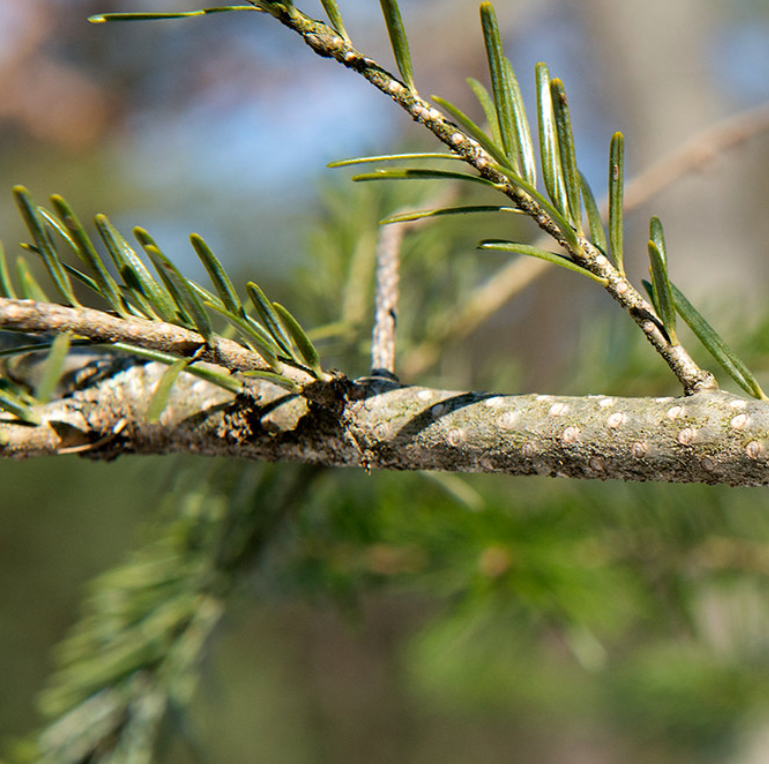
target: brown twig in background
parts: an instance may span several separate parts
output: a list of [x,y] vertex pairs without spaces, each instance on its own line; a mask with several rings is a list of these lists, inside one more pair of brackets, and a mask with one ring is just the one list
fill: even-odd
[[[376,256],[375,304],[375,316],[372,337],[372,373],[387,373],[394,376],[395,370],[395,336],[399,295],[400,257],[403,241],[407,233],[418,229],[428,224],[427,218],[411,221],[380,225]],[[456,186],[452,185],[436,197],[426,202],[424,208],[436,208],[444,206],[457,194]],[[408,208],[396,213],[405,213],[412,209]]]
[[376,252],[375,314],[372,336],[372,374],[393,374],[395,367],[395,333],[399,287],[400,253],[403,241],[408,228],[407,223],[399,223],[381,227]]
[[[736,147],[758,134],[769,129],[769,104],[765,103],[757,107],[749,109],[716,124],[691,137],[670,154],[649,166],[626,185],[624,198],[626,211],[634,209],[684,176],[702,170],[710,163],[726,151]],[[603,216],[608,210],[608,203],[604,203],[601,208]]]

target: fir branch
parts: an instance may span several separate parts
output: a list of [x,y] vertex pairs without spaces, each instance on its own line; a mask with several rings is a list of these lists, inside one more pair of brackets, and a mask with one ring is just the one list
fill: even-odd
[[[0,328],[31,333],[59,333],[68,332],[101,344],[123,343],[147,350],[167,353],[179,357],[197,357],[199,361],[223,367],[234,373],[256,370],[272,371],[272,367],[258,354],[231,340],[216,335],[207,343],[200,334],[173,324],[133,317],[123,319],[98,310],[79,307],[73,308],[31,301],[0,298]],[[316,378],[302,369],[286,365],[284,369],[296,384],[302,387]]]
[[312,384],[312,399],[291,394],[268,382],[255,381],[251,389],[233,401],[232,395],[181,372],[158,423],[147,419],[148,397],[162,377],[166,367],[152,364],[134,366],[67,399],[33,409],[40,422],[38,426],[9,421],[0,424],[0,457],[24,458],[56,454],[79,445],[90,458],[110,458],[123,453],[156,454],[179,453],[332,466],[461,472],[556,475],[562,477],[743,485],[769,485],[769,404],[765,401],[749,401],[719,390],[678,398],[618,398],[606,396],[573,397],[471,393],[402,386],[379,378],[352,382],[343,378]]
[[320,56],[334,59],[359,74],[401,106],[414,120],[422,125],[459,157],[476,170],[481,178],[493,184],[544,231],[558,242],[576,264],[605,282],[606,289],[612,297],[631,317],[680,382],[686,394],[716,389],[717,384],[712,374],[700,367],[680,344],[672,344],[653,308],[592,242],[580,235],[566,231],[566,226],[558,221],[551,210],[547,210],[527,183],[508,169],[501,168],[476,140],[450,121],[437,109],[372,59],[364,55],[324,23],[311,19],[294,7],[275,6],[269,13],[290,29],[299,34],[307,45]]

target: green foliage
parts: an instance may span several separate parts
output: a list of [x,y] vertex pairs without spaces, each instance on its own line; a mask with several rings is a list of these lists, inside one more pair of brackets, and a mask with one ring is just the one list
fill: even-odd
[[187,707],[195,689],[201,657],[223,611],[223,598],[271,537],[272,530],[293,507],[294,483],[306,485],[317,471],[306,467],[287,474],[267,465],[245,472],[240,464],[218,462],[203,480],[183,472],[163,501],[169,518],[152,543],[138,550],[126,564],[104,574],[92,584],[85,615],[57,650],[58,669],[40,703],[51,723],[38,737],[41,760],[61,762],[108,761],[123,763],[143,763],[152,760],[158,736],[166,717]]
[[321,0],[324,9],[330,21],[332,26],[345,40],[349,40],[349,37],[344,26],[339,8],[335,0]]
[[[631,733],[641,725],[699,747],[729,725],[767,677],[763,669],[748,677],[752,649],[739,649],[719,665],[709,653],[705,603],[746,565],[755,583],[765,582],[766,560],[758,551],[769,539],[763,502],[752,490],[726,498],[730,490],[635,488],[581,484],[538,485],[519,479],[512,495],[509,480],[354,473],[217,462],[205,479],[181,473],[164,502],[167,519],[153,541],[94,583],[81,620],[58,651],[57,671],[42,701],[49,724],[36,739],[43,761],[151,761],[164,724],[192,700],[204,650],[233,590],[256,567],[263,592],[335,600],[353,613],[374,590],[428,595],[429,623],[412,638],[404,665],[412,667],[419,697],[436,692],[465,718],[476,709],[509,715],[526,711],[532,701],[543,703],[556,715],[570,709],[621,729],[614,701],[631,702]],[[306,332],[284,305],[271,301],[257,283],[247,282],[245,305],[218,258],[198,234],[189,239],[212,281],[213,293],[185,277],[142,228],[133,232],[145,256],[140,256],[105,216],[96,217],[99,237],[113,264],[109,269],[68,205],[55,195],[52,213],[36,206],[21,188],[16,197],[35,244],[28,249],[41,259],[57,292],[73,307],[79,300],[70,278],[119,316],[166,322],[201,334],[201,350],[229,333],[265,359],[266,370],[236,373],[268,378],[289,390],[296,386],[283,372],[287,363],[322,376],[317,344],[326,343],[346,368],[359,364],[361,329],[369,312],[376,221],[394,224],[447,216],[446,229],[412,233],[403,250],[414,258],[399,333],[404,346],[422,341],[491,269],[473,254],[452,252],[451,214],[478,215],[482,226],[518,227],[521,207],[478,202],[394,214],[409,193],[381,192],[352,207],[342,194],[324,196],[328,210],[323,255],[310,266],[306,301],[321,328]],[[537,189],[531,131],[491,4],[481,5],[492,92],[470,80],[489,125],[485,130],[444,99],[438,102],[496,161],[491,166],[551,219],[567,247],[564,256],[514,240],[483,238],[479,249],[533,255],[605,284],[607,280],[582,266],[582,207],[588,219],[589,245],[611,256],[623,276],[623,137],[615,133],[610,150],[608,243],[593,194],[578,169],[565,91],[541,63],[536,70],[542,192]],[[650,295],[670,342],[676,343],[676,311],[737,383],[757,397],[765,398],[753,376],[671,282],[662,226],[653,218],[650,229]],[[49,349],[42,381],[34,392],[0,380],[0,405],[15,418],[35,423],[34,404],[53,395],[69,344],[80,346],[86,340],[64,336],[14,348],[11,356]],[[176,377],[184,370],[237,391],[242,379],[214,373],[196,361],[117,343],[111,349],[159,360],[169,365],[150,401],[149,419],[159,420]],[[613,372],[577,371],[587,389],[604,387],[609,375],[618,389],[657,384],[630,339],[614,337]],[[411,167],[354,176],[353,180],[417,180],[497,193],[504,186],[479,174]],[[409,51],[397,3],[381,1],[388,32],[403,81],[414,89]],[[288,13],[293,3],[258,3],[167,14],[106,14],[91,20],[182,18],[234,10]],[[45,301],[45,294],[21,259],[17,292],[0,251],[1,295]],[[449,153],[412,153],[342,161],[337,166],[366,162],[462,160]],[[603,682],[602,694],[583,702],[573,682]],[[689,717],[718,693],[715,723]],[[336,2],[322,2],[335,31],[348,40]],[[59,256],[53,234],[85,270],[75,270]],[[596,346],[602,332],[597,322],[590,330]]]
[[609,228],[611,248],[615,263],[620,273],[624,274],[624,239],[623,220],[624,198],[624,139],[621,133],[617,132],[612,137],[610,148],[609,171]]
[[71,334],[65,333],[56,337],[46,358],[41,378],[34,392],[34,399],[39,402],[44,403],[50,400],[58,383],[70,348]]
[[40,423],[40,419],[35,413],[32,407],[36,402],[23,391],[19,392],[17,387],[12,383],[5,379],[0,379],[0,408],[10,414],[16,417],[23,422],[35,425]]
[[[224,317],[245,347],[259,353],[268,367],[265,371],[239,372],[248,376],[263,376],[290,391],[298,389],[294,381],[280,374],[284,362],[303,368],[319,379],[323,375],[318,354],[308,336],[294,316],[285,309],[278,316],[261,290],[253,284],[246,286],[250,297],[259,294],[262,302],[256,305],[260,321],[248,314],[223,267],[200,235],[191,235],[191,243],[210,276],[218,297],[185,278],[144,229],[136,227],[133,234],[160,278],[153,277],[148,266],[105,215],[96,215],[95,226],[122,284],[114,279],[87,233],[67,202],[60,195],[50,198],[55,214],[35,205],[24,187],[16,187],[13,193],[35,244],[26,249],[40,257],[55,288],[70,306],[79,307],[69,275],[122,318],[133,316],[170,323],[199,333],[205,346],[215,344],[216,335],[211,313]],[[171,368],[159,384],[151,405],[152,422],[156,420],[167,402],[173,382],[183,370],[234,392],[242,389],[242,382],[234,377],[195,362],[197,355],[185,358],[117,341],[111,345],[112,349],[169,364]],[[38,350],[52,346],[44,377],[34,392],[28,391],[29,404],[44,403],[54,391],[69,344],[85,344],[87,339],[66,335],[42,340]],[[0,250],[0,297],[50,301],[22,257],[17,258],[18,290],[13,286],[4,252]],[[0,381],[0,408],[28,422],[36,422],[29,407],[18,401],[18,394]],[[82,263],[86,273],[64,262],[52,236],[58,235],[68,252]],[[3,351],[4,357],[28,354],[27,345],[17,349],[13,346]]]
[[278,303],[273,303],[271,307],[278,317],[278,322],[285,328],[303,361],[306,366],[319,378],[321,377],[320,360],[317,350],[307,334],[295,318],[285,307]]
[[672,345],[678,343],[675,331],[675,311],[670,283],[668,276],[665,257],[658,243],[653,240],[648,240],[648,246],[652,278],[653,296],[655,307],[662,321],[662,325]]
[[537,90],[537,109],[540,151],[544,182],[548,195],[558,210],[565,211],[568,205],[560,159],[560,153],[557,130],[555,123],[549,70],[546,64],[538,63],[535,68],[535,74]]
[[61,196],[55,195],[50,198],[58,218],[48,214],[44,215],[49,225],[60,234],[81,260],[89,269],[97,286],[97,290],[105,300],[110,308],[122,317],[126,317],[127,312],[120,293],[120,288],[110,274],[82,225],[70,207]]
[[510,63],[504,56],[495,12],[491,4],[487,2],[481,4],[481,19],[492,87],[492,100],[495,108],[498,128],[505,156],[499,162],[510,167],[532,185],[536,184],[536,180],[531,139],[519,87]]
[[[494,158],[500,163],[504,164],[507,160],[506,155],[500,144],[501,138],[498,119],[495,113],[489,121],[493,135],[489,135],[458,107],[438,96],[433,96],[433,101],[447,111],[468,134],[473,138]],[[484,88],[485,99],[481,102],[485,110],[488,105],[493,103]],[[477,96],[479,90],[474,89]]]
[[422,211],[417,211],[401,214],[397,214],[387,217],[380,222],[380,224],[388,224],[410,222],[426,218],[430,218],[438,216],[471,214],[474,213],[514,213],[518,214],[522,213],[520,209],[508,206],[472,205],[470,206],[462,206],[447,208],[439,208]]
[[524,254],[538,258],[568,269],[605,285],[606,281],[583,268],[575,264],[572,260],[530,245],[496,240],[485,240],[480,243],[478,247],[481,250],[491,250],[504,251]]
[[408,42],[402,20],[398,4],[393,0],[380,0],[380,2],[396,63],[406,85],[409,89],[414,90],[413,70]]
[[208,274],[226,310],[233,315],[239,315],[242,307],[240,299],[225,270],[213,252],[199,235],[193,233],[190,237],[191,243]]
[[34,246],[26,246],[29,250],[39,254],[54,285],[66,303],[73,306],[77,306],[77,301],[74,296],[71,283],[68,277],[56,255],[52,241],[45,227],[43,218],[37,208],[30,199],[26,190],[22,187],[16,187],[13,192],[23,218],[34,240]]
[[755,377],[747,367],[674,284],[670,284],[671,291],[676,310],[706,348],[739,386],[746,392],[759,399],[766,400],[767,398]]
[[173,385],[181,373],[186,369],[190,362],[185,359],[180,359],[167,368],[161,377],[150,400],[147,410],[147,421],[152,424],[157,423],[168,402]]
[[380,169],[374,172],[365,174],[359,174],[351,178],[355,182],[368,181],[395,180],[430,180],[437,179],[455,181],[467,181],[494,187],[494,183],[484,178],[470,174],[439,169],[405,168],[407,169]]
[[584,205],[588,219],[590,238],[597,248],[604,254],[608,254],[608,248],[605,230],[601,218],[598,206],[592,191],[584,175],[580,171],[579,176],[580,188]]
[[0,295],[15,299],[16,295],[10,278],[5,250],[0,242]]
[[100,23],[120,21],[138,21],[153,20],[176,19],[183,19],[230,11],[254,11],[260,9],[252,5],[243,5],[239,6],[226,6],[209,8],[183,12],[149,13],[121,13],[99,14],[90,16],[88,20],[92,23]]
[[[501,135],[494,102],[484,85],[474,78],[467,78],[466,81],[473,91],[483,110],[490,133],[494,141],[495,145],[501,145]],[[497,158],[501,163],[504,158],[504,154],[500,153]],[[482,137],[477,137],[479,141]]]
[[551,81],[550,87],[553,110],[557,132],[559,151],[557,157],[560,161],[560,169],[556,170],[563,178],[566,194],[567,210],[561,213],[568,213],[568,218],[578,232],[581,232],[581,211],[579,179],[568,102],[563,84],[559,79]]

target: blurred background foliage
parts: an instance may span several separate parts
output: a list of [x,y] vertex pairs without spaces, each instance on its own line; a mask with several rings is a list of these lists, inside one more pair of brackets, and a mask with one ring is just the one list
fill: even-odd
[[[234,597],[213,643],[191,713],[169,727],[166,758],[213,761],[763,761],[769,759],[769,498],[765,490],[323,470]],[[84,20],[92,12],[192,8],[174,0],[136,6],[113,0],[0,0],[0,189],[9,193],[0,210],[0,231],[8,247],[24,237],[10,198],[11,185],[24,182],[40,200],[54,192],[64,195],[84,219],[101,210],[124,229],[142,224],[189,274],[202,280],[185,237],[194,229],[208,240],[235,275],[256,280],[315,331],[325,364],[356,376],[367,372],[376,221],[395,209],[465,192],[421,185],[351,185],[345,172],[324,170],[325,163],[345,156],[433,146],[385,99],[339,67],[320,61],[277,25],[256,15],[221,15],[200,21],[92,27]],[[708,125],[769,98],[769,13],[764,2],[584,0],[496,0],[508,51],[530,104],[535,61],[544,60],[569,89],[580,161],[595,191],[603,191],[609,137],[616,128],[626,133],[630,171],[641,169]],[[34,699],[52,669],[50,650],[76,618],[85,583],[157,532],[156,508],[169,511],[194,476],[212,472],[209,459],[127,458],[106,465],[69,458],[0,465],[0,732],[8,755],[16,738],[39,725]],[[438,362],[421,370],[416,381],[458,389],[637,395],[676,394],[676,383],[633,328],[588,281],[552,270],[470,334],[447,344]],[[641,208],[629,221],[626,265],[636,280],[645,275],[645,223],[652,212],[664,218],[674,280],[701,305],[765,383],[769,362],[766,261],[769,137],[759,135],[694,178],[685,178]],[[417,230],[405,240],[398,344],[402,355],[436,333],[436,325],[505,261],[473,251],[478,238],[533,235],[517,218],[470,221],[457,216]],[[471,105],[464,77],[486,78],[476,3],[465,0],[402,0],[420,91]],[[387,65],[390,56],[377,4],[339,0],[355,44]],[[229,473],[260,472],[243,464]]]

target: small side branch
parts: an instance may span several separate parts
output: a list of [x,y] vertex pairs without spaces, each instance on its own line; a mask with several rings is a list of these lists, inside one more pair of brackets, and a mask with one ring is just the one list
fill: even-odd
[[538,227],[560,244],[576,264],[604,281],[609,294],[628,313],[679,380],[686,394],[716,389],[717,384],[713,375],[698,366],[681,344],[671,343],[652,307],[595,246],[583,237],[562,231],[556,222],[523,187],[516,179],[506,176],[496,165],[493,158],[472,138],[414,90],[359,51],[327,25],[311,19],[294,7],[276,7],[269,12],[286,26],[299,34],[318,55],[336,60],[346,67],[355,71],[388,96],[460,158],[477,170],[482,177],[492,183],[522,211],[535,221]]
[[[428,225],[430,220],[424,219],[392,223],[380,226],[376,255],[375,298],[375,315],[372,339],[372,375],[395,375],[395,344],[399,295],[400,259],[404,238],[408,233]],[[443,193],[425,204],[427,208],[443,206],[454,195],[454,190],[450,187],[447,194]]]
[[[80,307],[76,308],[32,301],[0,298],[0,328],[22,332],[54,334],[68,332],[96,343],[122,343],[148,350],[167,353],[183,358],[196,355],[197,360],[222,367],[232,372],[259,370],[271,371],[270,367],[258,354],[231,340],[216,336],[209,344],[197,333],[169,323],[132,317],[123,319],[101,311]],[[300,386],[311,383],[314,379],[305,371],[285,365],[283,373]]]
[[[726,152],[749,140],[758,134],[769,130],[769,104],[763,104],[722,121],[687,139],[668,156],[650,165],[627,183],[625,188],[624,209],[626,214],[635,209],[689,174],[702,171]],[[474,290],[463,305],[446,313],[442,322],[435,325],[435,335],[410,351],[401,363],[401,373],[406,381],[412,380],[437,360],[446,342],[467,336],[517,294],[551,270],[553,263],[531,259],[518,259],[510,261]],[[546,248],[550,237],[542,235],[535,243],[537,247]],[[599,206],[605,221],[608,211],[608,197]]]

